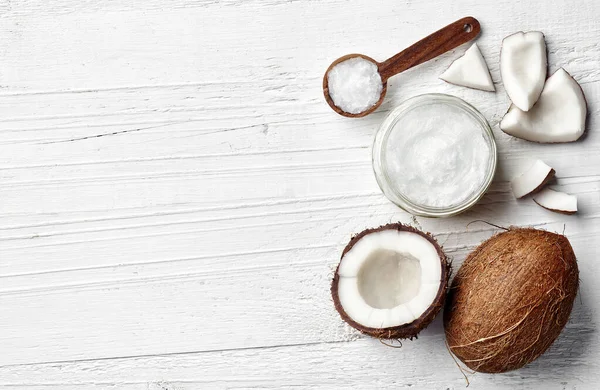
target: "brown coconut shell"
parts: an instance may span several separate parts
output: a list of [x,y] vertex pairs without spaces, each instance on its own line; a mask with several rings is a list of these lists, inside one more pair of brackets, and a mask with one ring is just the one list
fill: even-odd
[[499,373],[517,369],[533,361],[546,351],[559,335],[569,318],[578,287],[579,273],[575,255],[567,238],[559,234],[528,228],[512,228],[485,241],[469,255],[457,273],[452,283],[444,312],[444,323],[447,343],[451,351],[468,367],[478,372]]
[[[381,339],[409,339],[416,338],[419,332],[430,324],[444,305],[451,268],[450,262],[437,242],[429,233],[425,233],[413,227],[399,223],[392,223],[376,228],[368,229],[363,231],[352,238],[343,251],[340,262],[336,270],[331,286],[331,292],[335,307],[343,320],[351,326],[365,334]],[[436,249],[440,259],[441,267],[441,276],[440,285],[435,299],[431,306],[419,317],[410,323],[394,327],[382,328],[372,328],[364,326],[351,319],[344,310],[339,300],[338,289],[339,278],[338,271],[340,264],[344,261],[344,257],[360,239],[367,235],[389,229],[393,230],[410,232],[418,234],[427,239]]]

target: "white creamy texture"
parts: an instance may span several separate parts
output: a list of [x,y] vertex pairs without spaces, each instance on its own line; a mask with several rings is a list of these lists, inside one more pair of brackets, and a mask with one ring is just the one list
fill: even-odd
[[361,57],[355,57],[344,61],[334,66],[328,73],[328,82],[329,94],[335,105],[347,113],[356,114],[363,112],[370,108],[378,102],[383,88],[381,77],[375,64]]
[[385,164],[390,180],[396,191],[401,193],[412,202],[422,206],[444,208],[455,206],[472,197],[481,187],[485,181],[491,150],[484,137],[482,129],[476,120],[461,108],[447,104],[436,103],[418,107],[405,113],[398,121],[390,133],[385,150]]

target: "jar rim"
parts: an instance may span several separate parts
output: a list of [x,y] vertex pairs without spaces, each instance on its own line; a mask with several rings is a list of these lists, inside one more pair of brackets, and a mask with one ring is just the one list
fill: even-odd
[[[462,99],[452,95],[437,93],[429,93],[415,96],[406,100],[390,112],[379,127],[374,140],[372,151],[372,158],[373,168],[377,183],[384,194],[389,200],[406,211],[414,215],[430,217],[449,217],[463,212],[475,205],[485,194],[492,182],[497,168],[497,148],[492,129],[484,116],[474,107]],[[480,187],[470,196],[462,202],[448,207],[433,207],[419,204],[409,199],[392,185],[385,165],[382,160],[385,156],[385,149],[389,136],[395,125],[402,116],[413,109],[430,103],[440,103],[452,105],[461,109],[473,118],[482,130],[483,137],[490,149],[490,155],[485,178]]]

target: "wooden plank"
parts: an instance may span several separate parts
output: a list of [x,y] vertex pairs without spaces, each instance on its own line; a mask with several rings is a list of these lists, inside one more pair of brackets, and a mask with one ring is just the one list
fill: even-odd
[[[264,388],[297,387],[309,389],[326,388],[441,389],[462,389],[466,384],[461,372],[446,350],[439,317],[417,340],[404,342],[401,349],[390,348],[370,338],[349,342],[301,345],[255,349],[224,350],[215,352],[148,357],[124,358],[78,362],[2,367],[0,373],[9,389],[13,383],[31,386],[42,383],[41,388],[80,386],[84,389],[98,387],[136,388],[146,384],[150,390],[162,385],[167,389],[209,389],[237,387]],[[558,340],[544,356],[524,369],[504,374],[492,375],[480,374],[468,375],[472,388],[499,389],[510,388],[533,389],[592,388],[584,386],[599,379],[598,361],[590,356],[596,353],[588,344],[599,342],[591,309],[592,300],[585,300],[583,304],[576,302],[572,320]]]

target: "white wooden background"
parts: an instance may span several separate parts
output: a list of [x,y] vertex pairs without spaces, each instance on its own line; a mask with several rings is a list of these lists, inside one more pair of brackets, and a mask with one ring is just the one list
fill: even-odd
[[[466,225],[479,218],[501,225],[529,225],[567,233],[575,249],[581,270],[581,287],[570,324],[548,353],[524,369],[504,375],[471,375],[471,389],[597,389],[600,382],[600,340],[596,329],[600,310],[600,273],[598,269],[600,226],[600,27],[600,1],[416,0],[360,1],[190,0],[0,0],[0,390],[109,389],[316,388],[463,389],[466,383],[445,347],[440,317],[416,340],[394,350],[343,325],[329,297],[329,282],[341,250],[352,233],[391,221],[411,222],[435,234],[458,266],[470,250],[496,230],[485,224]],[[493,125],[500,152],[499,172],[491,189],[478,206],[461,216],[442,220],[414,219],[388,202],[380,192],[371,171],[370,146],[379,123],[392,108],[405,99],[428,91],[454,94],[477,106]],[[379,111],[365,119],[345,119],[333,113],[321,97],[321,78],[329,62],[345,53],[360,52],[381,60],[452,21],[471,14],[479,19],[484,30],[478,42],[488,62],[499,93],[478,92],[446,84],[436,78],[467,46],[391,80],[387,100]],[[538,145],[507,137],[496,126],[508,105],[497,67],[501,38],[516,31],[538,29],[546,33],[551,72],[563,65],[582,85],[589,102],[589,133],[581,142],[563,145]],[[515,201],[506,181],[539,157],[558,170],[558,188],[579,196],[581,213],[574,217],[547,212],[529,200]]]

